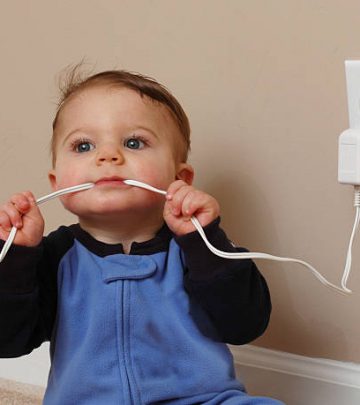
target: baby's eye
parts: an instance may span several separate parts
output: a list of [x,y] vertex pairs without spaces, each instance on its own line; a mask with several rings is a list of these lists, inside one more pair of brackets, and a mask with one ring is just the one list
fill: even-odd
[[88,152],[94,149],[96,147],[91,142],[87,141],[82,141],[75,143],[73,146],[74,151],[78,153]]
[[126,139],[124,143],[126,145],[124,146],[130,149],[141,149],[145,146],[145,142],[138,138],[133,137],[133,138]]

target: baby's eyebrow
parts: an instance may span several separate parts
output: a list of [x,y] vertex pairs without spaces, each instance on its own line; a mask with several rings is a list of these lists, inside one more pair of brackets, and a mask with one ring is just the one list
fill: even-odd
[[85,131],[81,128],[76,128],[78,129],[75,129],[71,131],[64,137],[62,141],[62,145],[64,145],[69,138],[74,134],[78,132],[83,132]]
[[135,131],[141,129],[139,130],[144,130],[152,134],[155,138],[159,139],[159,135],[153,130],[145,126],[139,125],[141,126],[136,126],[134,129]]

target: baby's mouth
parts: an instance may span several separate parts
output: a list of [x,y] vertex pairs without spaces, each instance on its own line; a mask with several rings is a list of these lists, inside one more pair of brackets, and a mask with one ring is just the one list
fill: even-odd
[[106,177],[102,178],[95,182],[95,185],[98,186],[107,186],[105,185],[112,186],[125,186],[124,179],[121,178],[116,176],[111,176],[113,177]]

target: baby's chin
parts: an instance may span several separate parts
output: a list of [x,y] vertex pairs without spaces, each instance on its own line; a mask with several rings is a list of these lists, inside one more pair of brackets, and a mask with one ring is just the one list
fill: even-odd
[[164,205],[164,201],[152,201],[150,200],[138,202],[132,201],[114,201],[112,198],[112,202],[108,200],[98,201],[95,203],[86,202],[82,204],[76,204],[67,202],[63,202],[64,208],[80,218],[104,218],[118,220],[122,217],[126,217],[130,215],[134,215],[134,218],[139,218],[142,216],[149,216],[153,213],[162,212]]

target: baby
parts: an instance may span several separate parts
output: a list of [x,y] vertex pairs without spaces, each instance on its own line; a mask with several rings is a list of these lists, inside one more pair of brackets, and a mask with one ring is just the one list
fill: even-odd
[[[0,267],[0,357],[14,357],[26,354],[46,341],[50,341],[51,367],[44,403],[52,405],[113,404],[209,404],[281,404],[273,399],[247,396],[243,385],[235,377],[233,360],[225,343],[244,344],[260,336],[268,324],[271,306],[267,284],[251,260],[226,260],[213,255],[204,244],[190,220],[194,214],[203,227],[210,242],[222,251],[245,251],[233,246],[219,226],[219,205],[215,198],[192,186],[194,170],[186,161],[190,145],[190,129],[187,117],[179,103],[164,86],[142,75],[123,71],[107,71],[76,81],[74,71],[63,93],[53,125],[52,154],[54,164],[48,175],[53,190],[90,182],[96,184],[92,189],[61,196],[63,206],[78,217],[78,224],[63,226],[44,238],[44,221],[31,191],[15,194],[0,209],[0,239],[6,240],[13,225],[18,229],[14,243]],[[127,179],[138,180],[167,191],[166,197],[123,183]]]

